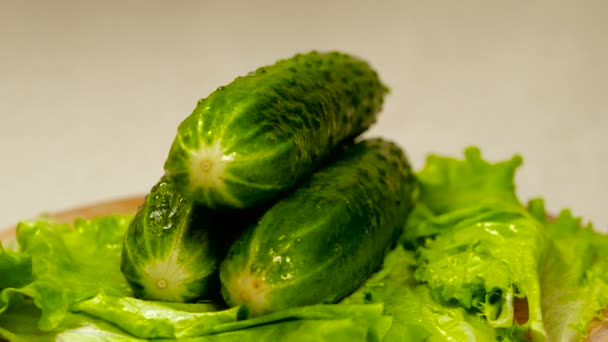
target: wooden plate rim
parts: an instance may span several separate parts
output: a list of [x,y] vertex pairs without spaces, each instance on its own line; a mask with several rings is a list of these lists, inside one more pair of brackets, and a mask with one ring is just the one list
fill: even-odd
[[[75,219],[80,218],[89,219],[97,216],[113,214],[130,214],[135,213],[144,200],[146,195],[140,194],[93,203],[49,214],[46,216],[62,223],[72,223]],[[16,233],[16,225],[3,229],[0,233],[0,241],[7,241],[13,239]]]

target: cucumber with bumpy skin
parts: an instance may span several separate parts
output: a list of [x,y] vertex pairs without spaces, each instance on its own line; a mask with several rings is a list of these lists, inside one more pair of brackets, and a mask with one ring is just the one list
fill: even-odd
[[245,208],[272,201],[305,179],[342,143],[355,138],[371,126],[381,108],[387,88],[381,83],[375,71],[364,61],[349,55],[335,52],[327,53],[312,52],[280,61],[273,65],[261,68],[218,89],[198,103],[192,114],[181,123],[164,166],[166,173],[180,193],[210,208],[222,207]]
[[358,287],[374,271],[381,265],[386,251],[398,238],[412,206],[415,183],[410,166],[402,150],[396,144],[378,139],[361,142],[346,149],[336,161],[312,175],[309,180],[265,212],[257,224],[249,228],[233,243],[228,255],[219,268],[224,299],[231,306],[246,304],[254,314],[262,314],[290,307],[321,303],[334,303]]
[[131,287],[136,297],[148,300],[155,300],[175,302],[188,302],[200,299],[213,297],[219,290],[219,279],[217,275],[219,264],[225,256],[234,236],[241,230],[251,216],[249,212],[231,216],[215,212],[197,205],[181,196],[167,180],[163,177],[152,189],[130,224],[125,235],[121,263],[121,270]]

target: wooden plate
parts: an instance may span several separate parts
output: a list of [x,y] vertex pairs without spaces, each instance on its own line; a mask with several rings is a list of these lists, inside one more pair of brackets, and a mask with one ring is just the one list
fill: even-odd
[[[112,214],[131,214],[136,212],[138,208],[144,201],[145,195],[137,195],[128,197],[100,202],[71,209],[48,215],[59,222],[71,224],[77,218],[82,218],[89,219],[96,216]],[[0,241],[6,241],[15,237],[15,226],[1,230],[0,233]]]

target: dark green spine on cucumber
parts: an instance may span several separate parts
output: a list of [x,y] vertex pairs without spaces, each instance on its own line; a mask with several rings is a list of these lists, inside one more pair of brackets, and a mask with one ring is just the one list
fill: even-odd
[[251,212],[241,213],[237,215],[226,215],[198,206],[178,193],[171,184],[163,177],[153,188],[143,204],[131,222],[126,233],[123,246],[121,269],[136,297],[148,300],[179,302],[189,302],[199,299],[215,297],[219,289],[219,280],[217,273],[221,261],[224,257],[235,235],[242,230],[251,216]]
[[266,211],[257,224],[249,228],[235,241],[220,268],[223,297],[229,305],[247,304],[255,315],[291,307],[320,303],[334,303],[358,287],[374,271],[381,265],[386,251],[398,238],[412,206],[415,183],[410,166],[402,150],[393,143],[378,139],[358,143],[348,148],[332,163],[312,175],[306,182]]
[[208,207],[246,208],[269,202],[293,188],[312,173],[342,142],[354,139],[371,126],[381,108],[387,88],[382,84],[374,70],[364,61],[349,55],[335,52],[325,53],[311,52],[280,61],[273,65],[261,68],[218,89],[199,102],[192,114],[181,123],[165,164],[165,172],[179,191],[189,198]]

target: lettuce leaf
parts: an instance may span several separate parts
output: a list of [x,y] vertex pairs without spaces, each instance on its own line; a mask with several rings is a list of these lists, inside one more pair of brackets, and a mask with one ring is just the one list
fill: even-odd
[[[41,311],[32,303],[22,300],[11,307],[4,315],[0,315],[0,336],[13,341],[100,341],[143,341],[149,339],[164,341],[320,341],[333,342],[337,340],[368,341],[381,341],[389,328],[392,319],[382,315],[383,305],[319,305],[289,309],[264,316],[248,319],[242,317],[244,308],[236,308],[218,311],[206,311],[210,307],[197,304],[186,304],[178,305],[179,309],[172,308],[172,304],[140,300],[130,297],[111,296],[101,291],[98,295],[77,305],[78,312],[67,312],[60,324],[51,331],[43,331],[37,328],[35,323]],[[94,313],[89,315],[84,311]]]
[[342,303],[385,303],[385,313],[392,317],[392,325],[385,338],[385,342],[394,341],[486,341],[495,340],[500,336],[504,342],[509,340],[504,333],[488,325],[485,320],[474,314],[470,314],[463,307],[442,305],[433,299],[429,287],[424,285],[418,285],[413,277],[416,260],[414,252],[406,250],[400,244],[386,256],[382,269],[370,277],[363,286],[342,301]]
[[[508,334],[520,338],[529,330],[534,340],[543,340],[547,337],[543,325],[540,282],[538,270],[545,255],[549,239],[542,226],[517,199],[513,180],[516,169],[521,163],[521,158],[516,156],[507,161],[491,164],[483,160],[477,148],[467,148],[464,160],[434,156],[430,156],[425,167],[418,175],[421,195],[416,223],[408,223],[404,237],[404,244],[417,247],[418,268],[415,273],[416,280],[427,284],[434,298],[445,305],[457,304],[466,309],[481,314],[491,326],[510,330]],[[528,319],[524,322],[515,322],[515,303],[518,299],[528,303]]]
[[[147,301],[126,297],[112,296],[101,291],[94,297],[75,304],[75,310],[86,313],[114,324],[140,338],[165,338],[176,339],[191,338],[249,329],[260,326],[270,326],[264,330],[266,335],[270,331],[285,331],[286,327],[280,326],[286,321],[296,321],[300,323],[291,326],[308,325],[307,321],[318,322],[324,322],[338,320],[343,329],[346,323],[351,322],[357,331],[365,332],[363,336],[369,335],[372,340],[380,340],[386,331],[386,319],[383,315],[383,308],[382,304],[372,305],[316,305],[301,307],[295,307],[259,317],[249,318],[247,307],[236,307],[220,311],[194,312],[171,308],[166,303]],[[320,332],[324,333],[328,330],[324,328]]]
[[433,155],[428,156],[425,166],[417,175],[420,185],[420,200],[436,214],[440,214],[469,207],[473,207],[485,204],[495,204],[501,207],[521,206],[515,193],[514,176],[516,169],[522,164],[522,159],[518,154],[509,160],[493,164],[486,162],[481,156],[480,150],[475,147],[470,147],[465,150],[465,160],[461,160]]
[[583,225],[581,219],[574,217],[569,210],[563,210],[555,220],[548,220],[542,199],[533,199],[528,206],[530,211],[543,225],[552,238],[553,244],[549,252],[544,265],[541,270],[541,287],[544,324],[550,341],[564,342],[569,341],[579,341],[588,334],[588,326],[595,318],[598,322],[605,319],[604,311],[608,304],[608,236],[594,232],[591,224]]
[[64,315],[63,319],[57,327],[49,331],[43,331],[38,328],[37,324],[42,314],[41,310],[35,305],[31,299],[15,298],[8,309],[2,314],[0,314],[0,340],[5,339],[16,342],[31,342],[62,341],[66,342],[109,341],[119,341],[129,342],[142,340],[134,338],[112,324],[84,314],[75,314],[68,312]]
[[[31,258],[27,254],[5,250],[0,243],[0,274],[3,274],[0,278],[0,289],[11,287],[20,287],[32,281],[32,267]],[[0,313],[4,306],[0,297]]]
[[167,303],[140,300],[132,297],[110,295],[101,289],[94,297],[78,302],[71,308],[76,312],[83,312],[116,325],[135,336],[142,338],[180,338],[208,334],[215,326],[225,323],[236,322],[238,316],[243,316],[242,308],[237,307],[225,310],[218,310],[213,307],[201,308],[197,311],[191,309],[173,308]]
[[90,221],[76,220],[73,229],[67,225],[44,221],[21,222],[17,228],[17,239],[19,246],[19,252],[13,254],[13,269],[6,272],[17,278],[2,284],[0,295],[0,312],[6,311],[11,302],[25,296],[33,298],[35,305],[41,309],[41,317],[37,324],[40,330],[49,331],[57,327],[65,317],[73,303],[80,299],[85,298],[101,288],[119,295],[130,295],[130,290],[117,265],[119,265],[122,238],[129,221],[129,217],[119,216],[109,216]]
[[[507,335],[517,339],[525,338],[529,333],[533,340],[566,341],[577,341],[588,335],[590,326],[605,319],[605,310],[608,304],[608,236],[594,232],[590,224],[583,226],[580,218],[576,218],[566,209],[554,220],[548,220],[543,201],[539,199],[531,201],[526,209],[519,201],[515,193],[514,174],[521,161],[519,156],[494,164],[484,161],[476,147],[465,150],[465,160],[430,156],[424,169],[418,174],[421,199],[407,223],[402,240],[403,245],[417,249],[417,260],[420,265],[414,275],[417,280],[427,284],[433,297],[445,306],[455,303],[467,309],[479,312],[491,326],[511,330]],[[522,315],[516,315],[517,302],[528,310]]]

